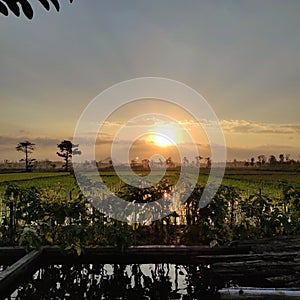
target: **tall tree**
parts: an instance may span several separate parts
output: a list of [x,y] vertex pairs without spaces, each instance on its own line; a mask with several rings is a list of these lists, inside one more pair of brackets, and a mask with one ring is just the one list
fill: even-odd
[[60,157],[64,158],[65,162],[64,168],[65,166],[65,171],[68,172],[69,170],[69,162],[73,155],[80,155],[81,153],[82,152],[78,149],[79,145],[72,144],[72,142],[68,140],[64,140],[59,144],[56,146],[59,148],[60,152],[57,152],[57,155]]
[[27,172],[31,171],[32,167],[33,167],[32,162],[36,160],[34,159],[29,157],[32,152],[33,152],[35,148],[33,147],[36,145],[28,141],[23,141],[25,142],[21,142],[16,146],[16,150],[19,152],[21,152],[25,153],[25,159],[23,158],[19,161],[25,161],[25,171]]

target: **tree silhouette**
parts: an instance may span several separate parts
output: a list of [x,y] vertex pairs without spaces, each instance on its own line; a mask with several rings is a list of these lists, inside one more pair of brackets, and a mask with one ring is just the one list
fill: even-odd
[[189,161],[187,157],[184,157],[182,162],[184,166],[188,166],[189,165]]
[[27,172],[31,171],[32,167],[33,167],[32,162],[36,160],[28,157],[34,150],[34,146],[36,145],[28,141],[23,141],[25,142],[21,142],[16,146],[16,150],[19,152],[21,152],[25,153],[25,159],[21,159],[20,161],[25,161],[25,171]]
[[269,159],[269,163],[272,164],[276,164],[277,162],[276,157],[274,155],[270,155]]
[[284,154],[280,154],[279,157],[279,161],[280,163],[284,163]]
[[[32,19],[34,14],[32,6],[28,0],[0,0],[0,13],[6,16],[8,16],[9,12],[10,11],[14,13],[18,18],[23,10],[24,15],[29,19]],[[60,5],[59,0],[35,0],[38,1],[48,12],[50,9],[50,3],[52,3],[57,11],[61,10],[60,9]],[[69,0],[72,4],[73,0]]]
[[59,144],[57,146],[60,150],[61,151],[56,154],[60,157],[64,158],[65,162],[64,168],[65,166],[65,171],[68,172],[69,170],[69,161],[72,157],[74,155],[80,155],[81,153],[81,152],[78,148],[79,145],[78,144],[76,145],[72,144],[72,142],[68,140],[64,140]]
[[196,164],[199,168],[200,166],[200,161],[204,158],[201,156],[197,156],[195,157],[196,161]]
[[258,156],[258,160],[257,164],[260,166],[264,165],[266,163],[266,159],[265,155],[260,155]]
[[171,157],[168,157],[166,160],[166,166],[170,168],[174,167],[175,166],[174,162],[173,162]]
[[211,166],[211,161],[210,157],[207,157],[205,158],[207,162],[206,164],[206,168],[210,168]]

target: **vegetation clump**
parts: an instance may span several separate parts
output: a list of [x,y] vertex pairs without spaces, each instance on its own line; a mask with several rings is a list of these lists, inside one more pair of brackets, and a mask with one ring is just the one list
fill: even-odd
[[[271,198],[259,192],[244,196],[236,187],[222,186],[207,207],[199,209],[198,202],[203,191],[203,186],[197,185],[192,194],[179,210],[159,220],[143,224],[125,223],[109,218],[93,207],[83,194],[74,189],[68,192],[61,187],[56,190],[50,189],[39,189],[35,187],[21,187],[17,185],[9,185],[4,195],[3,205],[10,210],[10,214],[3,218],[0,230],[0,245],[24,245],[27,249],[38,248],[43,245],[59,245],[63,251],[75,252],[79,255],[84,251],[84,247],[90,245],[113,246],[122,251],[131,245],[158,244],[208,244],[212,246],[223,245],[235,239],[252,239],[282,235],[300,234],[299,220],[300,216],[300,190],[290,185],[283,185],[283,196],[280,200]],[[147,201],[155,200],[172,190],[172,185],[165,181],[164,183],[149,189]],[[132,187],[119,193],[141,202],[145,195],[141,195],[141,189]]]

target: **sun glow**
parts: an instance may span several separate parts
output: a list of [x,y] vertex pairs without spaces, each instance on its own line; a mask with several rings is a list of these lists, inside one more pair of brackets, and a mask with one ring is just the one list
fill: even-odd
[[155,134],[153,138],[153,142],[157,145],[162,147],[166,147],[174,145],[174,142],[165,137],[158,134]]
[[153,143],[157,146],[162,147],[166,147],[175,146],[179,141],[179,132],[178,128],[176,128],[175,124],[170,123],[168,124],[157,124],[151,128],[147,141]]

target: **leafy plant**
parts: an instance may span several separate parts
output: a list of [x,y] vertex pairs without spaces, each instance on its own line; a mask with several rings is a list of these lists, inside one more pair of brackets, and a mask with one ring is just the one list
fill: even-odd
[[120,222],[114,221],[116,222],[111,222],[111,224],[107,225],[105,229],[105,236],[108,243],[108,244],[113,246],[117,248],[123,252],[123,251],[131,245],[132,245],[133,241],[133,232],[131,228],[131,227],[126,224]]
[[[110,245],[116,247],[122,251],[133,244],[194,244],[205,243],[213,246],[225,244],[234,239],[252,239],[287,234],[300,234],[300,192],[299,188],[286,184],[282,185],[283,196],[279,199],[264,195],[261,190],[246,197],[239,189],[229,186],[221,186],[212,201],[205,207],[200,209],[198,203],[203,191],[203,186],[197,185],[185,204],[172,214],[154,222],[149,222],[144,224],[124,223],[112,220],[91,206],[87,199],[75,188],[71,190],[62,186],[52,189],[39,189],[35,187],[23,187],[9,184],[4,194],[3,206],[8,207],[13,203],[13,232],[10,227],[10,218],[9,214],[3,219],[0,229],[0,245],[12,245],[17,242],[23,245],[28,249],[42,245],[60,245],[63,251],[81,253],[86,245]],[[129,202],[134,201],[146,204],[166,196],[166,205],[168,205],[168,194],[172,192],[173,186],[165,180],[156,185],[145,189],[128,186],[115,193]],[[164,210],[163,203],[156,206],[158,212]]]
[[41,247],[42,243],[41,237],[39,236],[38,231],[37,229],[29,226],[28,227],[26,226],[21,232],[18,242],[18,243],[20,246],[24,246],[27,251],[34,249],[38,249]]

